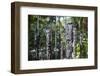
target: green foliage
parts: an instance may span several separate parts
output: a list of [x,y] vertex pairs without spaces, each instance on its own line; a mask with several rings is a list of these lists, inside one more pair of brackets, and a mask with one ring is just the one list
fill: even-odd
[[[72,17],[73,23],[78,25],[77,29],[78,27],[77,32],[78,33],[77,36],[78,36],[77,39],[78,40],[75,48],[76,58],[87,58],[88,57],[87,53],[88,55],[88,36],[87,31],[88,33],[87,28],[87,18],[85,17]],[[83,37],[82,40],[82,45],[80,45],[80,32],[81,32]],[[85,19],[85,24],[84,22]],[[85,26],[86,26],[86,27],[85,28]]]
[[[47,49],[45,48],[47,47],[46,42],[46,32],[45,30],[49,28],[51,31],[50,45],[52,56],[52,59],[58,58],[57,59],[59,58],[58,54],[59,56],[60,52],[56,52],[54,51],[56,47],[57,48],[56,50],[60,51],[60,50],[64,52],[63,54],[65,57],[65,53],[64,51],[66,50],[66,46],[68,45],[66,41],[65,33],[65,29],[64,25],[66,25],[66,22],[65,22],[67,19],[67,17],[53,16],[41,16],[33,15],[29,15],[28,18],[28,49],[30,54],[30,51],[34,49],[34,51],[35,49],[37,53],[41,53],[39,52],[44,51],[43,55],[44,53],[44,57]],[[77,31],[76,30],[77,34],[77,40],[75,46],[75,58],[87,58],[88,56],[88,40],[87,27],[88,29],[87,24],[87,18],[85,17],[71,17],[71,20],[74,25],[76,25]],[[80,33],[82,33],[82,46],[80,43]],[[34,60],[36,59],[37,60],[35,57]],[[56,54],[57,56],[54,55]],[[30,58],[32,58],[31,56]]]

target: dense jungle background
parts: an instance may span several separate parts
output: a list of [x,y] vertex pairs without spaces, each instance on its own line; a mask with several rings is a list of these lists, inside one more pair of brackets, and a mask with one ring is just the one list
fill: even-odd
[[52,16],[36,15],[28,15],[28,59],[29,61],[34,60],[43,60],[66,59],[73,59],[84,58],[88,58],[88,18],[86,17],[75,17],[59,16]]

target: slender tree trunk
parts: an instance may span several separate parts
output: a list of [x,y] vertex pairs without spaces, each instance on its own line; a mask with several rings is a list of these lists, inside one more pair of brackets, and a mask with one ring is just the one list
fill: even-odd
[[37,16],[37,20],[36,33],[36,45],[37,55],[37,59],[39,59],[39,44],[40,40],[39,33],[39,16]]
[[60,22],[60,16],[59,19],[59,56],[61,60],[62,58],[62,54],[61,43],[61,30],[60,25],[61,27]]
[[82,58],[82,33],[80,33],[80,58]]
[[82,41],[83,37],[82,28],[82,21],[81,17],[79,21],[80,31],[81,29],[80,34],[80,39],[79,37],[80,41],[80,58],[82,58]]
[[52,27],[53,23],[51,23],[50,26],[50,47],[49,45],[50,49],[50,54],[49,52],[50,56],[50,59],[52,59],[52,49],[53,51],[52,44]]

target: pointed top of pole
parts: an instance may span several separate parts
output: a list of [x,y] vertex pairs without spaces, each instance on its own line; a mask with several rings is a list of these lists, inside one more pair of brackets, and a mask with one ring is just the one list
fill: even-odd
[[72,23],[72,17],[65,17],[65,23],[67,24]]

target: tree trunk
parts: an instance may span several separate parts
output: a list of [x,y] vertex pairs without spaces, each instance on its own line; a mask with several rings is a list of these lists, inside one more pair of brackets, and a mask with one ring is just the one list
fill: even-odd
[[39,44],[40,40],[39,33],[39,16],[37,16],[37,20],[36,33],[36,47],[37,55],[37,59],[39,59]]

